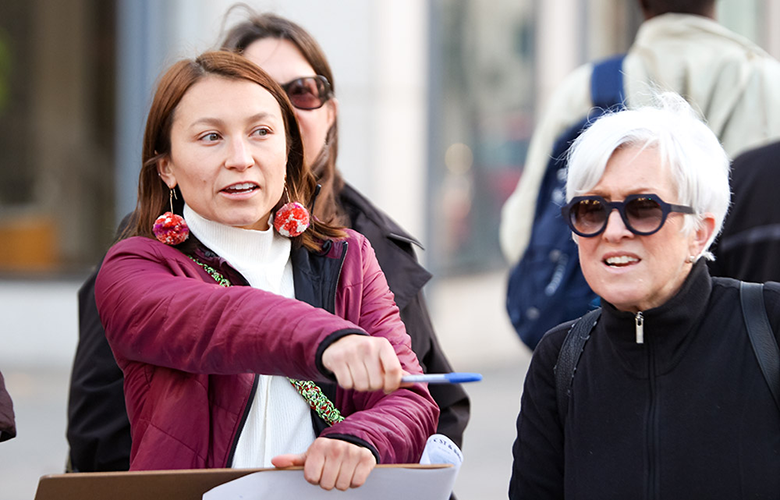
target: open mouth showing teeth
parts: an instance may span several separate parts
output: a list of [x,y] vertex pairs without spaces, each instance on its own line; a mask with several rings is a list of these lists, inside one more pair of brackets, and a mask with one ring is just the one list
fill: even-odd
[[639,261],[639,259],[633,257],[625,256],[620,256],[616,257],[611,257],[606,259],[605,262],[607,265],[614,266],[623,266],[634,263]]
[[239,183],[241,184],[236,184],[229,186],[222,191],[231,194],[247,193],[260,188],[256,184],[252,183]]

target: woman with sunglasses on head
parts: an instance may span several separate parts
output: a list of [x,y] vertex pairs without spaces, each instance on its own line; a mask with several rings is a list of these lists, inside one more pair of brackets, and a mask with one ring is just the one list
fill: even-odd
[[[728,158],[716,137],[695,115],[691,107],[677,94],[661,94],[657,106],[624,111],[600,118],[573,143],[568,159],[567,202],[562,211],[578,245],[581,266],[588,284],[602,299],[599,311],[550,330],[539,343],[526,376],[513,452],[514,462],[509,494],[511,499],[623,498],[775,498],[780,488],[780,409],[769,384],[780,387],[780,379],[765,378],[748,332],[743,315],[741,283],[732,279],[710,277],[705,260],[712,257],[708,250],[721,227],[729,205]],[[780,285],[768,282],[756,296],[762,297],[772,332],[780,332]],[[777,335],[765,330],[771,358],[780,363],[776,347]]]
[[[338,103],[333,90],[333,76],[325,54],[311,35],[296,23],[272,14],[256,14],[243,5],[248,13],[245,21],[238,23],[227,32],[221,45],[224,50],[239,51],[263,69],[283,87],[294,108],[304,146],[304,164],[314,173],[321,188],[312,209],[319,220],[351,228],[366,236],[371,244],[391,290],[415,352],[424,371],[432,373],[443,373],[452,371],[435,334],[421,289],[431,276],[417,261],[413,247],[419,243],[355,189],[343,180],[336,166],[338,143]],[[112,356],[95,306],[94,293],[95,272],[79,290],[79,342],[73,366],[68,407],[68,435],[71,469],[82,472],[124,470],[129,466],[130,432],[122,390],[122,374]],[[458,384],[441,384],[428,387],[441,410],[437,432],[445,434],[460,447],[469,417],[469,398]]]
[[[426,388],[419,384],[400,387],[403,372],[421,372],[386,282],[366,240],[358,234],[310,217],[307,211],[315,194],[316,180],[303,162],[303,146],[292,107],[280,86],[246,58],[230,52],[207,52],[196,59],[177,62],[163,75],[153,99],[146,126],[137,207],[126,231],[105,257],[95,285],[96,304],[112,351],[124,375],[125,398],[132,431],[131,470],[303,466],[305,479],[326,489],[360,487],[376,464],[417,462],[429,435],[434,432],[438,410]],[[337,382],[338,388],[326,395],[315,382]]]

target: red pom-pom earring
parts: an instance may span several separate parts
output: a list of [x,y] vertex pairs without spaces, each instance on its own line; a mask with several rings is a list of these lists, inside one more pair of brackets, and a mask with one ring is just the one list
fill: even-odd
[[183,217],[173,212],[173,199],[176,195],[174,189],[170,189],[170,197],[171,211],[166,212],[157,218],[153,225],[153,232],[156,238],[163,243],[168,245],[175,246],[187,240],[189,233],[189,229],[187,224]]
[[[290,238],[298,236],[304,232],[310,226],[310,215],[305,206],[298,202],[288,201],[276,212],[273,223],[274,227],[279,234]],[[285,184],[285,193],[288,200],[291,200]]]

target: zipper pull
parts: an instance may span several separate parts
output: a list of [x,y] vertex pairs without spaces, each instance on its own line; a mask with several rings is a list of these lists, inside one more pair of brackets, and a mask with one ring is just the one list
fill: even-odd
[[644,336],[643,325],[644,321],[643,314],[641,311],[636,313],[635,319],[636,329],[636,344],[644,344]]

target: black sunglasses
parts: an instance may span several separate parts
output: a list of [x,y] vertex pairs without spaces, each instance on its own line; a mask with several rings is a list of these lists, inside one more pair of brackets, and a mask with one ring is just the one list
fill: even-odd
[[321,108],[331,97],[331,85],[324,76],[318,75],[317,76],[297,78],[280,86],[286,93],[293,106],[302,110],[311,110]]
[[669,213],[674,212],[689,214],[695,213],[691,207],[678,205],[668,204],[655,194],[633,194],[628,196],[621,202],[609,202],[599,196],[587,196],[575,197],[565,206],[561,210],[564,218],[573,232],[581,237],[594,237],[602,233],[606,228],[610,214],[613,209],[617,209],[626,228],[633,233],[639,235],[652,235],[661,229]]

